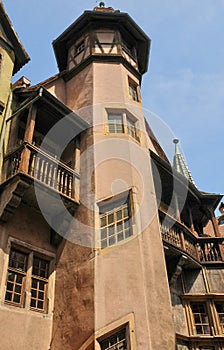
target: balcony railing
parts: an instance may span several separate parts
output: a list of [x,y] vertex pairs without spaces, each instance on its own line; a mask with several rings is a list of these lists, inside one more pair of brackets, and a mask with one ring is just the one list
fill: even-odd
[[28,143],[23,143],[17,150],[10,154],[6,156],[4,161],[5,177],[6,180],[20,172],[25,173],[35,179],[36,179],[47,186],[71,198],[77,197],[77,193],[75,193],[76,182],[79,180],[79,174],[75,171],[42,150],[35,146]]
[[161,210],[159,210],[161,225],[161,233],[163,242],[187,254],[201,263],[218,262],[224,262],[224,238],[220,237],[197,237],[183,224],[170,217]]

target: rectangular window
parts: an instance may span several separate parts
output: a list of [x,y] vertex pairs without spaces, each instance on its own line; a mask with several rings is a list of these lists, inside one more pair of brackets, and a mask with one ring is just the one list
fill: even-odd
[[43,310],[46,309],[46,299],[48,282],[49,266],[49,262],[43,259],[34,256],[32,269],[31,288],[31,307],[39,310]]
[[197,334],[206,335],[206,334],[210,334],[211,332],[210,328],[208,315],[205,303],[191,303],[191,307],[194,319],[194,323],[196,331]]
[[101,238],[101,250],[109,246],[112,246],[128,238],[133,235],[132,228],[130,210],[129,199],[129,195],[128,198],[123,199],[119,201],[114,202],[109,205],[101,206],[100,209],[100,216]]
[[24,296],[24,292],[27,270],[27,258],[28,258],[27,254],[25,254],[14,249],[11,249],[9,260],[8,272],[7,277],[6,291],[5,300],[8,302],[13,303],[19,306],[23,306]]
[[127,331],[126,327],[109,336],[105,339],[101,341],[100,342],[100,349],[103,350],[129,350],[128,346]]
[[127,130],[128,134],[132,136],[133,138],[137,139],[137,134],[135,124],[135,122],[128,117],[127,118]]
[[220,303],[215,303],[217,314],[218,312],[219,320],[219,324],[222,332],[224,335],[224,304]]
[[128,81],[129,87],[129,94],[132,100],[137,102],[139,101],[138,92],[138,86],[133,80],[129,79]]
[[108,118],[109,132],[112,133],[124,133],[123,118],[122,114],[108,114]]
[[133,117],[128,116],[130,115],[130,114],[126,112],[123,112],[119,113],[108,113],[107,117],[108,119],[108,129],[109,133],[114,134],[127,134],[139,141],[139,139],[137,135],[136,125],[136,121],[138,121]]
[[30,303],[29,307],[34,310],[39,311],[47,311],[47,293],[49,273],[49,267],[50,261],[46,260],[41,257],[37,256],[32,252],[27,250],[12,247],[10,252],[6,287],[5,302],[22,307],[25,307],[25,287],[26,285],[27,291],[31,293]]

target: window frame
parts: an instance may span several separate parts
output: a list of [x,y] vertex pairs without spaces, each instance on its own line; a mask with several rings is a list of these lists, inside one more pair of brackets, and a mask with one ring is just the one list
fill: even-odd
[[140,96],[139,85],[139,84],[130,77],[128,75],[128,89],[129,99],[130,97],[131,101],[136,102],[141,102]]
[[[103,251],[109,248],[117,246],[124,243],[133,238],[134,234],[134,212],[132,195],[132,191],[131,190],[121,193],[98,202],[99,220],[99,248]],[[113,236],[114,239],[114,243],[110,244],[110,240]],[[109,216],[113,216],[113,221],[109,221]],[[125,216],[125,210],[129,211],[127,216]],[[106,224],[102,226],[102,219]],[[106,242],[106,245],[102,246],[102,242]],[[118,217],[118,213],[121,212],[121,216]],[[113,230],[114,234],[110,234]],[[122,235],[123,235],[123,239],[120,239]],[[129,231],[128,235],[125,233]]]
[[[125,135],[129,136],[133,139],[138,142],[140,142],[140,139],[138,127],[139,120],[133,116],[130,112],[126,110],[116,109],[106,109],[106,118],[107,124],[106,133],[107,133],[112,136],[121,135]],[[110,123],[110,116],[120,117],[120,123],[114,122],[115,123]],[[116,129],[120,129],[116,126],[121,124],[120,131]],[[112,131],[112,127],[110,131],[110,125],[114,125],[113,129]],[[119,119],[118,118],[113,120],[115,121]],[[112,117],[111,121],[113,121]]]
[[95,336],[97,346],[98,345],[97,349],[101,349],[100,344],[100,343],[108,337],[112,335],[125,327],[126,328],[127,336],[127,349],[130,350],[137,350],[136,338],[135,333],[135,324],[134,313],[129,313],[123,317],[96,331]]
[[[3,275],[1,286],[2,306],[7,307],[16,307],[22,310],[26,309],[27,310],[36,312],[43,314],[52,314],[53,311],[54,297],[55,265],[55,261],[56,255],[52,252],[47,251],[41,248],[35,247],[29,244],[10,237],[8,243],[6,253],[6,259],[4,260]],[[8,271],[11,270],[10,265],[10,255],[12,250],[15,250],[27,256],[27,267],[25,279],[23,285],[22,295],[20,304],[9,300],[5,300],[7,289]],[[40,277],[39,280],[44,280],[47,285],[44,296],[43,308],[32,307],[31,304],[32,297],[31,295],[32,291],[32,287],[31,283],[33,278],[39,278],[33,272],[33,263],[34,258],[38,259],[41,261],[45,260],[48,264],[48,278],[44,278]]]
[[[16,247],[12,249],[12,246],[10,250],[9,261],[7,271],[6,286],[6,290],[5,295],[4,302],[10,305],[18,306],[19,307],[23,307],[24,302],[25,298],[25,288],[27,277],[28,258],[28,254],[16,248]],[[13,266],[10,265],[10,261],[16,260],[11,257],[12,250],[15,254],[19,254],[24,256],[25,260],[24,265],[24,269],[17,268]],[[20,302],[16,302],[8,299],[6,299],[8,293],[12,295],[12,299],[14,299],[15,295],[20,295]],[[21,286],[21,293],[16,292],[15,290],[17,286]],[[14,281],[10,280],[9,277],[10,274],[14,274]],[[19,275],[22,279],[22,283],[18,283],[17,278]],[[8,289],[8,285],[12,285],[12,290]]]
[[[204,301],[191,301],[190,304],[191,311],[192,315],[193,327],[194,330],[196,335],[203,336],[207,336],[212,335],[211,322],[209,315],[208,307],[206,302]],[[193,306],[197,306],[198,308],[198,312],[194,312],[193,310]],[[201,327],[202,328],[202,332],[200,334],[197,330],[197,327]],[[199,308],[203,306],[204,308],[204,312],[200,312]],[[206,317],[207,317],[207,323],[205,322],[203,322],[203,318]],[[196,316],[198,316],[200,321],[198,322],[196,322]],[[205,331],[206,327],[208,327],[208,332]]]
[[[224,295],[215,295],[211,294],[203,295],[198,294],[198,295],[189,294],[187,295],[182,295],[183,305],[184,307],[190,336],[202,338],[207,338],[211,339],[215,336],[224,336],[224,320],[222,323],[217,307],[219,304],[223,305],[223,309],[222,316],[224,317]],[[207,312],[208,321],[210,329],[210,333],[197,333],[196,330],[194,315],[192,308],[192,304],[204,304],[206,308]],[[209,343],[208,346],[212,346]]]
[[[123,344],[126,348],[126,350],[130,350],[129,330],[128,324],[126,324],[111,332],[109,333],[104,336],[99,340],[98,341],[101,350],[114,350],[114,345],[117,348],[118,345],[122,345],[121,342],[123,342]],[[113,337],[117,337],[118,338],[122,331],[125,335],[125,339],[123,341],[117,339],[117,342],[113,344],[108,344],[108,347],[104,347],[103,344],[104,343],[107,341],[111,343],[111,339],[113,342]]]

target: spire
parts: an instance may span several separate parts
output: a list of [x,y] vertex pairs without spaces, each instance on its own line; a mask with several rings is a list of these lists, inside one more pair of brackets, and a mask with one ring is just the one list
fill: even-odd
[[178,139],[174,139],[173,142],[175,145],[175,154],[173,160],[173,166],[176,171],[181,174],[186,178],[195,186],[197,186],[196,185],[193,179],[190,171],[183,156],[180,151],[178,145],[179,141]]

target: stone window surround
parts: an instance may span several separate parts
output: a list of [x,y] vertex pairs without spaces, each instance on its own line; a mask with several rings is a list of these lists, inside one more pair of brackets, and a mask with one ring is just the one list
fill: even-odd
[[[124,241],[133,236],[132,223],[132,216],[130,192],[127,192],[122,195],[111,198],[111,205],[112,205],[111,209],[105,210],[108,205],[108,201],[104,201],[99,203],[100,219],[100,223],[101,223],[100,227],[101,235],[100,239],[101,243],[101,250],[109,247],[114,246]],[[106,231],[106,237],[102,239],[102,230]],[[110,229],[113,229],[114,234],[110,235]],[[114,243],[110,244],[110,239],[114,240]],[[107,242],[106,246],[102,246],[103,242]],[[109,216],[113,217],[111,223],[110,221]],[[102,226],[102,220],[106,223]],[[118,213],[119,212],[121,217],[118,217]],[[126,238],[126,233],[128,235]],[[123,237],[122,239],[121,234]]]
[[101,350],[100,343],[103,340],[109,336],[126,327],[128,336],[128,350],[137,350],[136,340],[135,331],[135,324],[134,315],[135,314],[131,313],[123,317],[96,331],[95,336],[95,349],[97,350]]
[[[13,308],[22,313],[29,311],[33,314],[39,315],[43,318],[43,315],[50,317],[53,313],[54,299],[55,275],[55,258],[56,258],[55,254],[46,250],[32,245],[12,237],[9,237],[7,245],[4,259],[3,268],[2,279],[0,287],[0,308]],[[31,253],[36,253],[44,258],[49,261],[49,273],[47,294],[46,298],[47,302],[47,308],[46,312],[42,312],[34,311],[30,306],[30,297],[31,299],[30,285],[28,289],[26,284],[24,292],[25,299],[24,306],[22,307],[11,304],[5,303],[5,297],[7,277],[8,268],[10,251],[12,246],[21,247],[21,249],[25,249]],[[31,268],[27,273],[27,279],[31,280]]]
[[[98,227],[98,229],[96,235],[96,248],[100,253],[104,254],[112,249],[115,249],[120,246],[131,240],[137,236],[139,228],[139,213],[137,210],[138,205],[136,188],[131,186],[128,190],[114,194],[114,196],[110,196],[102,198],[97,201],[95,205],[95,209],[96,217],[95,216],[96,223],[96,227]],[[123,240],[115,245],[109,246],[107,248],[101,249],[101,242],[100,217],[99,212],[100,206],[103,206],[106,201],[111,200],[116,202],[116,199],[121,198],[126,198],[124,197],[129,196],[129,203],[131,210],[132,231],[132,235],[128,238]]]
[[[109,134],[111,136],[119,135],[120,136],[126,135],[131,137],[132,139],[138,141],[136,142],[140,142],[140,138],[139,121],[134,115],[125,108],[119,108],[113,107],[115,108],[106,108],[105,129],[105,134]],[[109,128],[108,117],[110,115],[120,115],[122,120],[122,131],[118,133],[114,132],[110,132]],[[135,128],[134,132],[132,131],[133,127]],[[130,130],[130,128],[131,124],[132,126]]]
[[135,81],[129,76],[128,77],[128,95],[132,102],[141,102],[140,93],[140,91],[139,84]]

